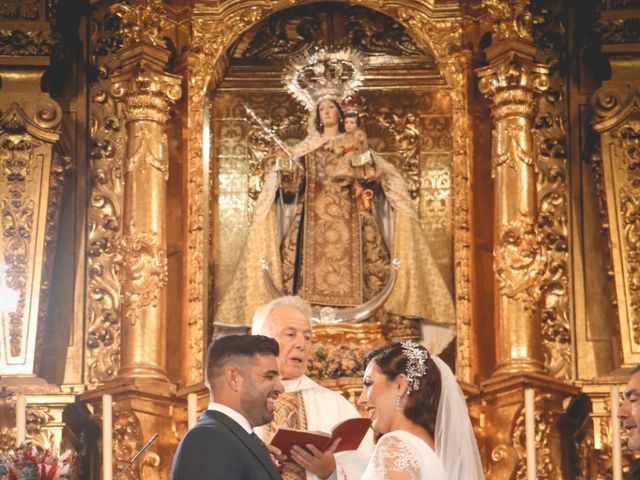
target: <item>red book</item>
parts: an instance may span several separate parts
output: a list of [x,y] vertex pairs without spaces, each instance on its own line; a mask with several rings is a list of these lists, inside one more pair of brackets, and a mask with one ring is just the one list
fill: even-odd
[[345,420],[332,428],[331,434],[322,432],[315,432],[285,428],[279,428],[272,439],[270,444],[281,450],[283,454],[289,456],[291,448],[295,445],[305,448],[307,444],[312,444],[321,451],[325,451],[336,438],[342,438],[335,452],[352,450],[356,450],[367,432],[371,424],[370,418],[358,417]]

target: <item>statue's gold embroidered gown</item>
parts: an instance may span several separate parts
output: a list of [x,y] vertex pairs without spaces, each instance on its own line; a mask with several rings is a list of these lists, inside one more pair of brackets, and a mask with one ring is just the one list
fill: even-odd
[[379,292],[388,280],[390,257],[379,228],[371,212],[363,209],[355,199],[352,186],[335,181],[335,175],[343,166],[342,158],[326,148],[319,148],[305,156],[305,174],[297,177],[299,181],[291,188],[304,191],[303,200],[298,206],[295,217],[286,234],[281,248],[283,281],[286,292],[300,295],[311,304],[339,306],[352,306],[359,305]]
[[[399,259],[400,266],[394,289],[382,308],[396,315],[421,318],[444,324],[454,324],[455,318],[452,297],[434,261],[413,202],[408,193],[403,179],[395,167],[374,153],[378,195],[389,212],[382,218],[359,208],[351,190],[332,178],[341,161],[340,157],[324,146],[328,140],[315,133],[294,147],[294,156],[301,159],[302,168],[297,168],[292,175],[282,175],[273,170],[266,175],[261,194],[255,206],[246,244],[230,286],[224,294],[215,314],[215,324],[226,326],[250,326],[256,308],[272,300],[261,273],[261,256],[267,259],[275,283],[286,293],[297,293],[310,303],[319,305],[352,306],[363,302],[379,291],[388,279],[390,258]],[[280,235],[282,217],[277,210],[296,199],[293,214],[284,235]],[[386,223],[386,234],[391,244],[391,253],[383,239],[380,223]]]

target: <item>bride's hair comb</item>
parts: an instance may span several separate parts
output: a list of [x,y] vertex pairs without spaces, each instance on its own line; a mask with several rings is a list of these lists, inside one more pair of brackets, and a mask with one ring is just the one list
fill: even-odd
[[427,366],[426,362],[431,354],[423,347],[412,341],[403,341],[401,344],[403,352],[407,359],[407,364],[406,373],[409,385],[408,394],[410,394],[416,391],[420,388],[420,381],[427,371]]

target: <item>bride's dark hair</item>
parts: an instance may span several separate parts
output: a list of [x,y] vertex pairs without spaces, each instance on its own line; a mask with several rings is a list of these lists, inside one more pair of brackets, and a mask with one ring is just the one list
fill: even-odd
[[[341,106],[336,100],[329,98],[325,99],[333,103],[336,107],[339,115],[338,124],[338,128],[340,133],[344,133],[344,113]],[[320,105],[324,99],[317,103],[315,110],[315,126],[316,130],[320,133],[324,133],[324,126],[320,119],[320,115],[319,111]]]
[[409,360],[407,353],[407,349],[403,347],[402,343],[395,343],[382,346],[368,352],[364,360],[365,367],[372,360],[387,378],[392,381],[401,373],[418,383],[417,389],[408,394],[404,412],[405,416],[413,422],[425,428],[430,435],[434,436],[438,406],[441,394],[441,379],[439,370],[425,348],[417,344],[413,347],[423,352],[427,358],[425,363],[426,371],[422,376],[416,371],[408,372]]

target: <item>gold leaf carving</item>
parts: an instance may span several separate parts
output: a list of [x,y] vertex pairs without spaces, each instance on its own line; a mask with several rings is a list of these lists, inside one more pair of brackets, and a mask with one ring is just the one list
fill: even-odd
[[117,276],[117,239],[122,230],[123,166],[124,146],[124,119],[121,109],[109,93],[110,87],[108,80],[101,78],[91,88],[91,139],[90,164],[91,186],[89,215],[88,262],[88,280],[89,290],[87,306],[88,330],[87,348],[88,354],[88,383],[107,382],[115,377],[120,363],[119,349],[120,341],[120,283]]
[[519,453],[517,449],[512,446],[504,444],[500,444],[492,449],[491,454],[491,462],[488,467],[487,478],[492,478],[494,474],[494,470],[500,472],[507,472],[510,474],[515,471],[519,461]]
[[0,17],[7,19],[16,20],[20,19],[25,20],[37,20],[39,15],[38,14],[39,0],[4,0],[0,5]]
[[171,102],[180,98],[182,92],[181,87],[181,79],[177,76],[151,70],[145,66],[144,61],[139,64],[123,71],[112,77],[112,86],[111,93],[116,98],[124,100],[126,118],[130,121],[135,120],[146,120],[156,122],[164,126],[168,118]]
[[51,449],[56,446],[57,448],[55,436],[51,430],[46,427],[55,421],[54,417],[47,406],[30,406],[27,408],[26,423],[26,430],[30,442],[40,446],[44,449]]
[[494,269],[498,282],[498,287],[503,295],[521,302],[529,309],[535,308],[539,301],[539,292],[542,276],[546,269],[547,257],[544,241],[533,219],[523,214],[519,220],[510,222],[499,229],[498,237],[494,254]]
[[632,313],[631,318],[634,342],[640,345],[640,172],[640,121],[628,121],[610,135],[617,145],[618,168],[624,169],[626,178],[618,193],[620,205],[622,240],[624,246],[623,250],[626,257],[626,271],[625,276],[627,283],[626,287],[629,294],[629,305]]
[[[114,471],[120,471],[143,445],[142,430],[140,421],[134,412],[130,411],[124,411],[114,410],[113,433],[113,451]],[[140,477],[139,468],[134,467],[125,472],[122,478],[133,480],[139,480],[144,477]]]
[[492,18],[493,32],[493,43],[513,39],[519,39],[527,41],[531,41],[533,36],[532,32],[532,28],[537,19],[532,13],[530,9],[530,0],[482,0],[482,4],[489,12]]
[[375,10],[358,5],[335,3],[330,5],[324,4],[301,5],[294,8],[285,9],[272,15],[258,27],[253,37],[245,48],[240,47],[240,58],[248,59],[282,58],[299,52],[313,44],[322,43],[351,47],[372,56],[388,55],[400,57],[419,57],[421,61],[431,62],[432,58],[413,39],[402,25],[392,18]]
[[288,10],[270,16],[259,29],[247,47],[242,52],[242,57],[248,59],[263,59],[281,55],[290,55],[296,53],[312,42],[316,42],[322,39],[323,35],[321,20],[314,6],[304,6],[305,10],[301,12],[296,11]]
[[165,1],[161,0],[138,0],[134,2],[119,2],[111,5],[110,12],[121,17],[120,28],[123,34],[122,38],[124,47],[130,46],[143,43],[164,47],[165,45],[162,33],[167,24]]
[[[612,279],[614,269],[612,256],[611,239],[610,235],[608,234],[610,222],[607,207],[606,193],[603,166],[603,161],[600,140],[596,140],[590,160],[594,178],[594,185],[597,198],[598,213],[600,221],[600,227],[606,238],[606,243],[607,267],[609,279]],[[615,294],[612,290],[611,295],[611,303],[615,304]]]
[[534,111],[534,93],[544,91],[548,88],[549,83],[548,76],[548,70],[546,66],[515,57],[512,61],[503,62],[496,65],[483,68],[477,71],[480,77],[479,90],[493,101],[492,115],[496,124],[502,120],[508,120],[512,117],[519,117],[530,118]]
[[640,42],[640,36],[637,29],[640,25],[640,20],[635,16],[627,18],[618,18],[600,19],[597,23],[595,30],[599,36],[600,41],[604,44],[631,44]]
[[135,134],[134,138],[138,143],[133,152],[126,160],[126,171],[132,171],[137,170],[144,172],[148,167],[152,167],[164,173],[164,179],[168,180],[168,157],[162,153],[166,151],[167,137],[165,132],[162,133],[160,139],[154,138],[150,136],[148,131],[139,130]]
[[634,110],[640,109],[640,92],[628,85],[622,85],[615,88],[603,87],[595,93],[592,100],[592,104],[595,115],[594,129],[599,132],[612,128],[628,117]]
[[58,37],[50,31],[25,31],[24,30],[0,30],[0,55],[16,55],[33,56],[47,56],[51,54],[53,48],[58,40]]
[[[548,264],[542,280],[541,291],[541,312],[544,361],[551,375],[565,379],[572,378],[572,357],[570,323],[570,302],[569,261],[569,218],[568,207],[569,191],[567,183],[568,174],[568,160],[566,144],[566,121],[567,115],[566,86],[559,68],[554,68],[549,77],[549,89],[537,100],[537,114],[534,121],[534,140],[537,166],[538,226],[543,237],[548,257]],[[553,6],[548,9],[544,9],[546,26],[543,31],[550,37],[555,38],[548,32],[559,32],[557,36],[562,38],[563,26],[559,23],[560,12]],[[554,65],[567,60],[562,57],[561,44],[550,43],[550,49],[546,50],[551,60],[546,63]]]
[[105,12],[104,9],[96,9],[91,16],[90,42],[93,62],[97,64],[98,57],[104,57],[112,54],[119,50],[122,46],[123,42],[121,27],[121,20],[119,16],[113,13]]
[[349,6],[345,12],[345,18],[344,31],[346,35],[345,43],[367,53],[376,55],[385,54],[397,56],[422,56],[426,55],[425,51],[417,45],[402,25],[388,16],[380,14],[374,10],[357,6]]
[[[534,411],[536,462],[536,478],[541,480],[559,478],[560,470],[559,465],[555,465],[551,456],[552,449],[550,445],[550,441],[555,421],[555,414],[550,410],[544,397],[537,397],[535,402]],[[511,441],[518,455],[518,461],[515,472],[514,478],[518,480],[526,480],[527,476],[526,463],[526,436],[524,408],[520,408],[516,416],[515,422],[512,427],[511,437]]]
[[166,254],[160,247],[160,243],[156,233],[136,232],[122,238],[119,243],[119,250],[121,258],[121,267],[119,271],[119,276],[122,286],[122,300],[131,324],[135,324],[139,316],[139,311],[148,307],[154,307],[158,305],[158,299],[161,289],[166,285],[168,272]]
[[[113,451],[114,471],[119,472],[124,468],[136,452],[142,447],[144,442],[142,424],[140,419],[134,411],[124,410],[114,410],[113,435]],[[168,477],[161,469],[163,465],[160,456],[156,452],[147,450],[137,462],[123,474],[121,478],[129,480],[168,480]]]
[[26,134],[25,119],[14,112],[6,114],[2,119],[1,130],[8,134],[0,145],[0,182],[6,189],[0,200],[0,225],[2,232],[4,247],[3,262],[6,266],[6,282],[9,287],[21,292],[17,311],[9,314],[9,349],[11,357],[16,357],[22,354],[25,307],[24,293],[26,289],[30,267],[29,262],[30,245],[32,241],[35,206],[34,200],[29,196],[28,185],[32,180],[32,170],[34,166],[34,147],[42,143]]

